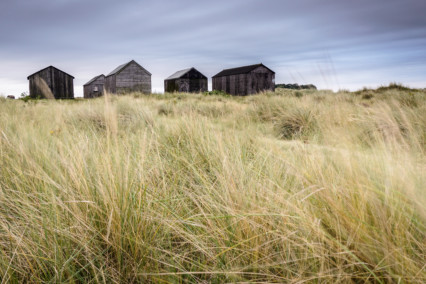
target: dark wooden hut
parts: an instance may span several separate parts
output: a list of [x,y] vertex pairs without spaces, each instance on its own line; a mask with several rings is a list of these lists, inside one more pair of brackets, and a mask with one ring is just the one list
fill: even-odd
[[190,68],[182,70],[176,72],[164,80],[164,88],[165,92],[194,92],[192,93],[204,92],[208,90],[208,82],[207,77],[194,68]]
[[52,66],[49,66],[27,77],[29,81],[29,95],[34,98],[38,97],[42,98],[59,99],[74,99],[73,81],[74,77]]
[[275,91],[275,72],[262,64],[257,64],[255,65],[246,66],[230,69],[225,69],[212,77],[213,89],[223,91],[232,95],[245,95],[254,94],[263,91]]
[[101,74],[93,78],[89,81],[83,86],[84,92],[84,98],[93,98],[98,97],[103,95],[104,91],[105,75]]
[[106,91],[115,94],[119,94],[131,92],[151,93],[151,76],[152,74],[145,69],[143,67],[133,60],[129,62],[119,66],[110,73],[105,77],[105,84],[104,86]]

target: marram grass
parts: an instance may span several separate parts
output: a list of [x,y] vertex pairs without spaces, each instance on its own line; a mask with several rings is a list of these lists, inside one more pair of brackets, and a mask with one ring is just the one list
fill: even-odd
[[364,94],[277,90],[276,94],[268,93],[241,98],[185,94],[109,96],[91,100],[61,101],[46,100],[25,102],[0,100],[0,276],[3,282],[130,283],[223,282],[422,283],[426,281],[425,255],[426,251],[426,158],[426,92],[387,88],[375,92],[364,89]]

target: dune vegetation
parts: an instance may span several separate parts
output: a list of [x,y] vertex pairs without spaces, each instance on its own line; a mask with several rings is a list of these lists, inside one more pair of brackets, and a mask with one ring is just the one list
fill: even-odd
[[410,90],[396,84],[375,90],[347,91],[284,90],[245,97],[197,94],[184,94],[107,96],[90,100],[55,101],[51,100],[0,100],[0,276],[3,282],[130,283],[146,282],[165,283],[195,282],[216,283],[230,282],[365,283],[426,283],[426,90]]

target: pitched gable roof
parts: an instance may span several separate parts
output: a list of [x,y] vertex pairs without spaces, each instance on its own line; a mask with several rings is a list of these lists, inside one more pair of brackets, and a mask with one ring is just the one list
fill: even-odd
[[208,78],[196,69],[193,67],[191,68],[189,68],[182,70],[176,72],[164,80],[170,80],[177,79],[182,77],[189,72],[193,70],[197,72],[203,76],[203,77]]
[[117,74],[119,73],[129,65],[132,63],[134,63],[138,65],[139,67],[145,71],[150,75],[153,75],[148,71],[135,61],[133,60],[130,61],[130,62],[123,64],[119,66],[112,71],[107,75],[107,77],[113,75]]
[[74,76],[71,75],[51,65],[52,66],[49,66],[38,71],[28,76],[27,78],[29,81],[29,78],[49,68],[53,68],[73,78],[74,80]]
[[192,69],[194,68],[189,68],[187,69],[181,70],[176,72],[167,78],[166,79],[166,80],[177,79],[181,77],[187,73]]
[[242,74],[246,74],[261,66],[266,68],[275,74],[276,73],[261,63],[259,64],[251,65],[247,66],[237,67],[238,68],[225,69],[213,76],[213,78],[218,77],[225,76]]
[[105,77],[106,76],[102,74],[97,76],[96,76],[89,81],[85,84],[83,85],[85,86],[90,84],[97,80],[97,79],[101,77]]

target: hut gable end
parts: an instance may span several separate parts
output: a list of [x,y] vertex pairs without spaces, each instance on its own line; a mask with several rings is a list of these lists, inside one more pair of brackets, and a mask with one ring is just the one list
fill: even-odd
[[49,66],[28,76],[30,96],[34,98],[39,97],[43,98],[66,99],[73,99],[74,97],[73,83],[74,77],[71,75],[53,66]]
[[105,81],[105,90],[111,93],[119,94],[132,92],[136,92],[151,93],[151,73],[144,68],[135,61],[131,59],[131,61],[125,64],[120,65],[107,75]]
[[84,92],[84,98],[93,98],[98,97],[103,95],[104,93],[105,76],[102,74],[93,78],[85,84],[84,84],[83,88]]
[[119,66],[109,73],[107,76],[115,75],[119,73],[125,69],[127,67],[132,64],[136,65],[137,66],[141,69],[145,71],[147,74],[152,75],[152,74],[136,62],[137,61],[131,60],[130,62],[123,64]]
[[47,72],[53,69],[54,70],[57,72],[60,72],[72,78],[73,80],[74,78],[75,77],[71,75],[51,65],[52,66],[49,66],[38,71],[32,74],[27,77],[28,80],[36,75],[39,75],[41,73]]
[[190,93],[204,92],[208,90],[208,82],[207,77],[200,72],[196,69],[194,67],[182,70],[176,72],[164,80],[164,88],[165,92],[192,92]]

